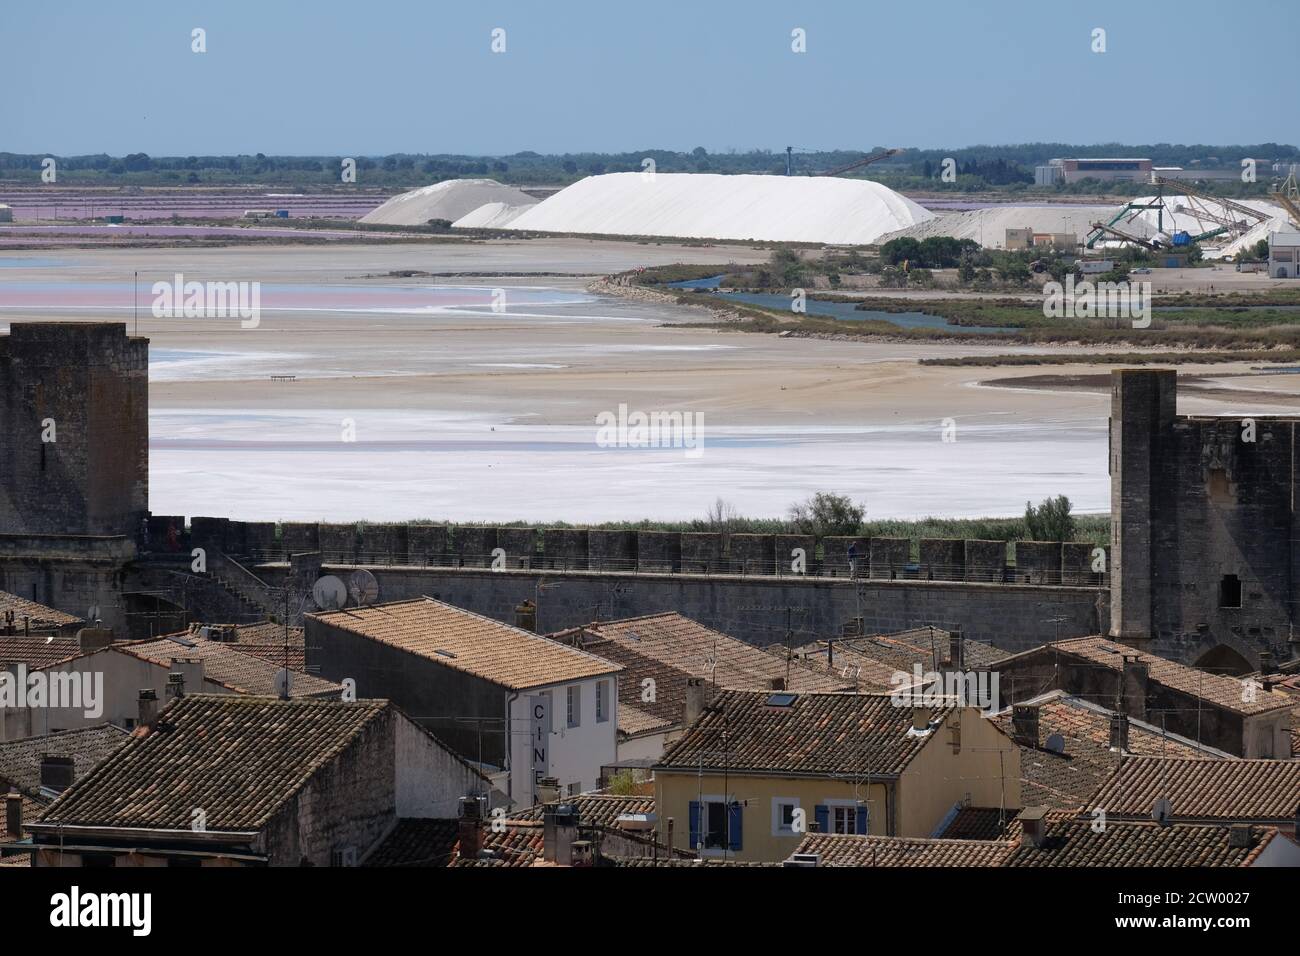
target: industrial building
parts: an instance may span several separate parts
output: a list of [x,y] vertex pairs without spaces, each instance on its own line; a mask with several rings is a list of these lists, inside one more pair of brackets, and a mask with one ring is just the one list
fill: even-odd
[[1140,182],[1149,180],[1152,170],[1152,160],[1145,158],[1082,158],[1078,159],[1053,159],[1045,166],[1035,167],[1035,185],[1048,186],[1060,183],[1071,184],[1086,179],[1109,181],[1131,181]]
[[1300,277],[1300,231],[1280,231],[1269,234],[1269,252],[1268,275],[1277,278],[1293,278]]

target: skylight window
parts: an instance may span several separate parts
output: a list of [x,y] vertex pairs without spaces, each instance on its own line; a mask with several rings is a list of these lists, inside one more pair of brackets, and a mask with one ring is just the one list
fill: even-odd
[[772,707],[786,708],[791,706],[797,698],[797,694],[787,693],[776,693],[769,696],[766,702],[767,706]]

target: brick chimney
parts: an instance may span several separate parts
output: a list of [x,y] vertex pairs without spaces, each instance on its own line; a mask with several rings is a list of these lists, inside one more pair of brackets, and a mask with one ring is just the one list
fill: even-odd
[[80,650],[84,652],[91,652],[105,648],[113,643],[114,635],[111,629],[95,627],[89,627],[78,630],[76,635]]
[[929,707],[912,707],[913,727],[913,731],[922,732],[929,730],[929,723],[932,717],[932,713]]
[[482,847],[482,807],[479,798],[475,796],[460,797],[458,827],[458,853],[461,858],[476,859]]
[[1129,717],[1122,713],[1111,713],[1110,718],[1110,724],[1109,745],[1110,749],[1120,751],[1129,751]]
[[1033,747],[1039,747],[1039,707],[1035,705],[1019,704],[1012,707],[1012,721],[1013,737],[1022,744]]
[[688,677],[685,692],[685,702],[683,720],[685,726],[690,726],[697,720],[711,699],[711,686],[706,679],[698,677]]
[[958,670],[965,670],[964,646],[964,634],[959,626],[949,634],[949,660],[953,669]]
[[1047,834],[1047,806],[1025,807],[1019,815],[1021,826],[1021,845],[1031,845],[1037,848],[1043,847]]
[[784,691],[786,688],[785,677],[780,676],[770,678],[768,682],[771,690],[776,691]]
[[1149,678],[1149,665],[1139,660],[1137,655],[1124,655],[1120,691],[1120,703],[1117,709],[1135,719],[1145,720],[1147,713],[1147,701]]
[[156,691],[151,688],[140,689],[138,696],[138,717],[137,722],[138,726],[152,726],[158,717],[158,700]]
[[575,807],[569,804],[559,804],[545,808],[543,819],[543,858],[547,862],[562,866],[574,866],[573,848],[578,839],[578,815]]
[[6,796],[6,824],[8,837],[11,842],[23,839],[23,813],[22,796],[17,790],[11,789]]
[[40,784],[43,789],[48,789],[60,793],[72,785],[75,777],[75,763],[74,758],[60,755],[42,754],[40,766]]

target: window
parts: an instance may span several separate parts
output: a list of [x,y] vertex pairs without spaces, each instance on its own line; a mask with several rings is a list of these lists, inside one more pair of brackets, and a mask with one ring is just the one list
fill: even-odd
[[837,806],[832,808],[832,825],[831,832],[838,834],[852,834],[856,832],[856,807]]
[[706,796],[700,801],[689,801],[690,845],[692,849],[699,849],[710,855],[720,855],[725,851],[739,851],[742,847],[743,804],[733,800],[729,802],[722,796]]
[[580,726],[580,713],[581,689],[580,685],[570,685],[567,689],[567,727],[574,728]]
[[842,834],[866,834],[868,830],[868,812],[866,804],[858,801],[841,799],[827,801],[814,807],[814,813],[819,832]]
[[772,836],[791,836],[802,835],[801,831],[797,833],[794,827],[795,817],[795,812],[799,807],[799,798],[785,797],[774,797],[772,801]]
[[598,722],[607,722],[609,718],[609,709],[608,705],[609,689],[609,681],[601,681],[597,682],[596,689],[596,718]]
[[1241,583],[1237,575],[1226,575],[1221,579],[1219,592],[1220,596],[1219,605],[1224,608],[1238,608],[1242,607]]

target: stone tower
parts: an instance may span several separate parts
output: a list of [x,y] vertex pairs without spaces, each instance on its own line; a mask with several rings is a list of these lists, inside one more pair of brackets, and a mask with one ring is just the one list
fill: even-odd
[[1118,370],[1112,373],[1112,411],[1110,425],[1110,471],[1112,483],[1112,553],[1111,636],[1163,655],[1221,671],[1241,673],[1261,667],[1263,651],[1281,662],[1297,655],[1293,624],[1294,597],[1300,589],[1300,517],[1296,504],[1300,483],[1296,419],[1273,417],[1237,418],[1175,415],[1176,379],[1174,371]]
[[148,510],[148,339],[128,337],[123,323],[15,322],[8,336],[0,336],[0,533],[91,535],[124,535],[136,539]]

